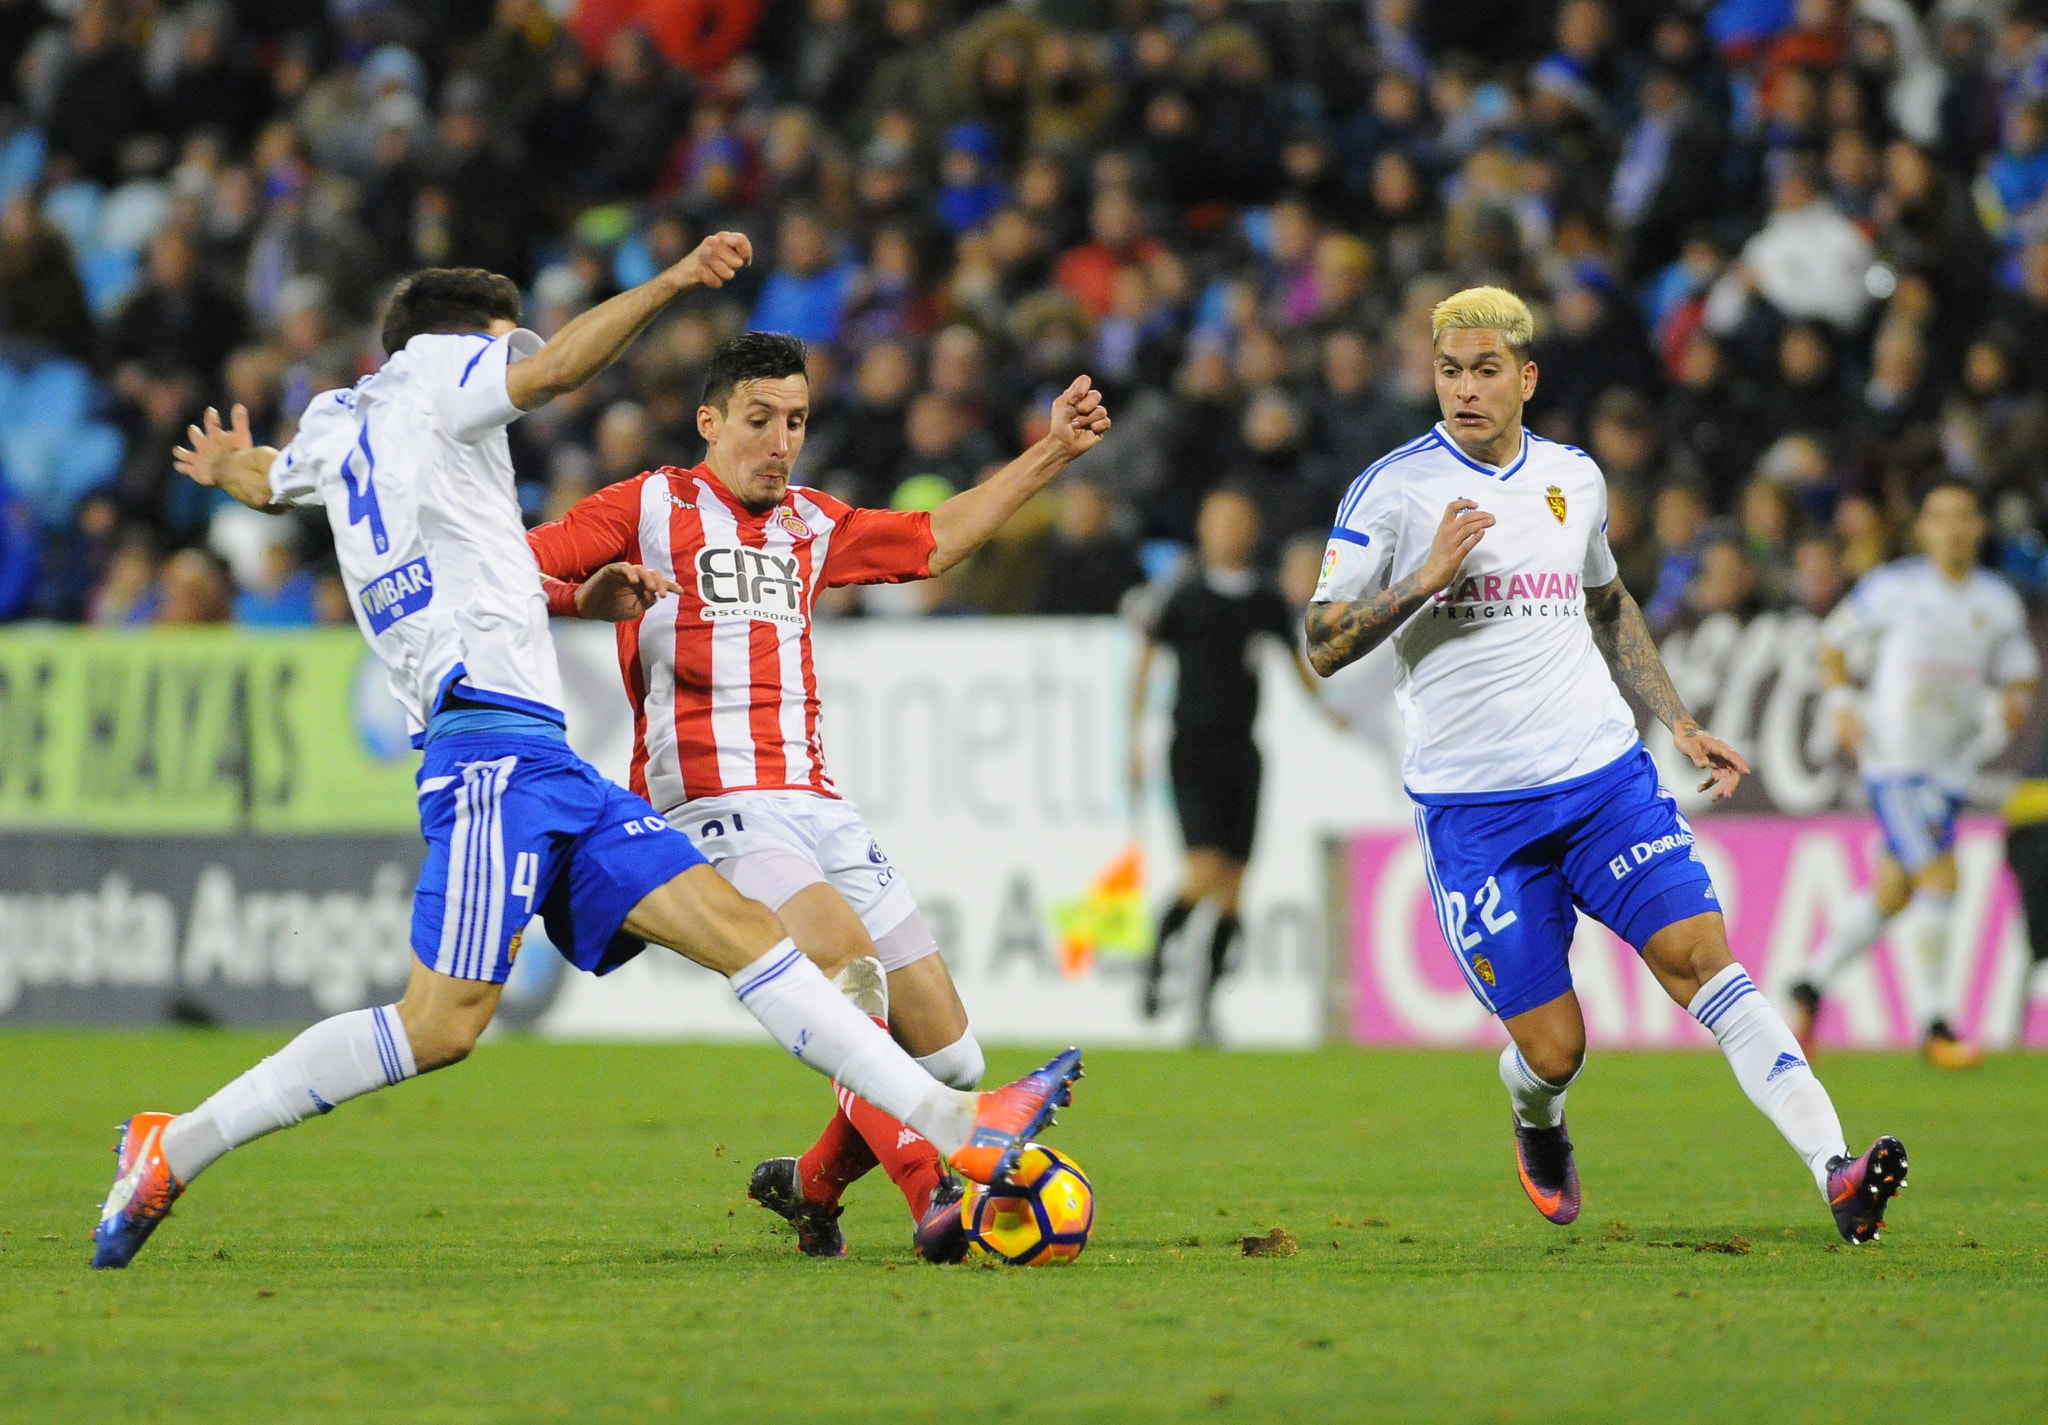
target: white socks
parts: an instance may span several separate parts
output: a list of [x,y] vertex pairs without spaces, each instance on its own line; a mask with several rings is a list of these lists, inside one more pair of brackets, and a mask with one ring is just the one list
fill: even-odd
[[1923,1020],[1929,1024],[1948,1021],[1947,988],[1947,959],[1948,937],[1953,908],[1953,897],[1941,892],[1923,889],[1916,891],[1896,920],[1895,945],[1909,952],[1919,969],[1923,992]]
[[1499,1061],[1500,1077],[1509,1090],[1515,1119],[1522,1126],[1534,1128],[1557,1127],[1563,1120],[1566,1091],[1577,1076],[1577,1071],[1564,1084],[1554,1084],[1535,1075],[1528,1067],[1516,1045],[1511,1042],[1504,1048]]
[[1739,965],[1731,964],[1704,984],[1688,1006],[1689,1013],[1714,1034],[1742,1089],[1756,1106],[1767,1115],[1812,1171],[1818,1186],[1826,1193],[1828,1160],[1847,1153],[1845,1138],[1831,1100],[1805,1061],[1788,1026]]
[[1807,979],[1817,987],[1824,988],[1835,975],[1871,948],[1884,931],[1886,921],[1873,894],[1864,892],[1855,896],[1838,914],[1832,922],[1826,939],[1807,970]]
[[728,978],[737,996],[776,1041],[811,1067],[833,1078],[840,1086],[925,1135],[944,1156],[964,1147],[972,1133],[979,1099],[937,1082],[881,1028],[858,1009],[787,937],[755,962]]
[[163,1133],[162,1148],[172,1173],[186,1184],[228,1151],[261,1136],[327,1112],[343,1102],[414,1076],[417,1071],[409,1039],[394,1004],[336,1015],[305,1030],[282,1049],[213,1094],[195,1110],[175,1117]]
[[985,1072],[985,1061],[982,1049],[969,1029],[953,1044],[931,1054],[919,1057],[916,1062],[936,1080],[958,1090],[971,1091],[978,1089]]

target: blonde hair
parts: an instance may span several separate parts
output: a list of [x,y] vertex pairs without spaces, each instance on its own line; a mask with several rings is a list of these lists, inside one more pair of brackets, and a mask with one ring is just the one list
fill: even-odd
[[1494,286],[1480,286],[1460,290],[1440,302],[1431,310],[1432,343],[1440,340],[1446,329],[1479,329],[1500,331],[1511,352],[1518,358],[1526,358],[1535,332],[1534,318],[1528,305],[1512,291]]

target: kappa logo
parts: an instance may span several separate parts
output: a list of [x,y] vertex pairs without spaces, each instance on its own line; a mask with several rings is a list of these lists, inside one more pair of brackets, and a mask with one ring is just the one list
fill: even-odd
[[900,1129],[896,1145],[899,1150],[913,1143],[924,1141],[921,1135],[906,1126]]
[[1567,501],[1559,487],[1553,484],[1547,487],[1545,496],[1550,512],[1561,526],[1566,522],[1567,512]]
[[805,521],[793,510],[785,507],[778,510],[775,518],[778,525],[795,538],[804,539],[811,537],[812,532]]
[[1488,959],[1482,954],[1475,954],[1472,958],[1472,969],[1489,987],[1497,987],[1495,972]]
[[1766,1077],[1767,1084],[1784,1074],[1797,1068],[1808,1067],[1804,1060],[1789,1052],[1781,1052]]
[[684,500],[671,490],[666,493],[666,498],[673,508],[680,510],[693,510],[697,508],[696,503]]

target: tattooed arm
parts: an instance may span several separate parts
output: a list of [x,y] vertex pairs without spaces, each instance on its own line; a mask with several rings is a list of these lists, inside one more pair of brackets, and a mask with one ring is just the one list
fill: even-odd
[[1311,603],[1306,616],[1309,662],[1323,678],[1367,655],[1418,609],[1454,580],[1463,561],[1495,521],[1494,516],[1480,511],[1473,501],[1461,499],[1448,504],[1424,564],[1412,574],[1385,589],[1355,601]]
[[1709,776],[1698,790],[1712,789],[1713,801],[1732,796],[1741,778],[1749,772],[1746,762],[1730,747],[1702,729],[1680,699],[1635,600],[1618,577],[1604,585],[1586,590],[1586,613],[1596,645],[1618,683],[1635,694],[1672,733],[1676,747]]

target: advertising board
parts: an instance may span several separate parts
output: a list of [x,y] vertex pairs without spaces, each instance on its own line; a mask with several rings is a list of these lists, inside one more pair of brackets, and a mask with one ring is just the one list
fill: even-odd
[[[1343,847],[1350,962],[1350,1023],[1357,1042],[1382,1045],[1502,1044],[1506,1035],[1472,997],[1442,937],[1413,831],[1361,833]],[[1868,885],[1881,840],[1876,822],[1868,817],[1834,814],[1815,817],[1726,816],[1695,819],[1696,849],[1712,874],[1727,920],[1731,949],[1759,985],[1781,1003],[1823,938],[1833,912],[1861,885]],[[2015,1043],[2025,1022],[2025,1043],[2048,1044],[2048,983],[2025,984],[2030,965],[2015,887],[2002,861],[2003,827],[1992,817],[1967,817],[1958,836],[1959,886],[1942,996],[1957,1009],[1956,1029],[1994,1049]],[[1631,949],[1599,924],[1581,917],[1571,954],[1575,986],[1594,1045],[1641,1047],[1706,1046],[1712,1039],[1661,989]],[[1927,974],[1916,958],[1883,941],[1832,985],[1819,1026],[1823,1045],[1908,1049],[1916,1044],[1931,995]]]

